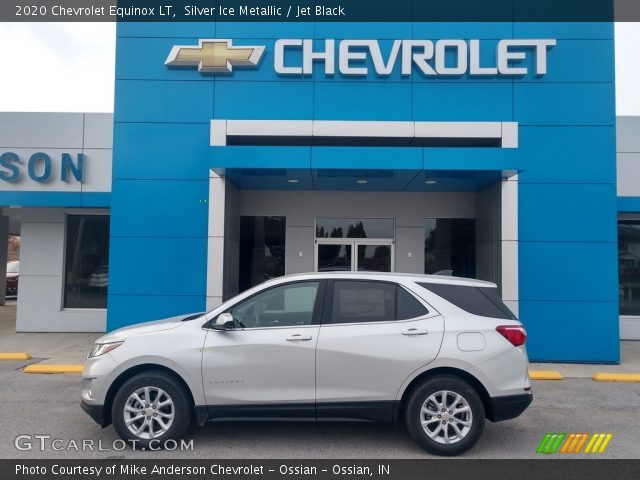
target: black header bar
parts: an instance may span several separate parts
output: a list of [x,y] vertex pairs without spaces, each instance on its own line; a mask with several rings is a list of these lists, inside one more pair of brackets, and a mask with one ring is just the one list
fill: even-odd
[[172,479],[211,480],[215,479],[238,480],[256,479],[265,480],[335,480],[339,479],[362,480],[422,480],[433,478],[440,480],[492,480],[503,479],[536,480],[569,479],[592,480],[599,479],[634,480],[640,477],[640,460],[602,460],[579,458],[568,460],[551,459],[527,460],[475,460],[450,459],[401,460],[360,460],[348,459],[326,460],[293,459],[273,460],[248,459],[242,460],[123,460],[119,459],[85,460],[0,460],[0,477],[4,480],[123,480]]
[[1,0],[0,5],[0,22],[88,22],[92,21],[155,22],[337,22],[513,22],[583,22],[640,21],[640,0],[635,0]]

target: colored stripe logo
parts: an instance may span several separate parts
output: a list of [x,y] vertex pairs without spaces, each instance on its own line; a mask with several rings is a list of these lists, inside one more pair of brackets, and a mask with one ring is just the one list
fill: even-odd
[[538,454],[553,454],[557,453],[566,454],[572,454],[583,453],[590,454],[603,453],[606,449],[611,440],[613,435],[610,433],[587,433],[583,432],[577,433],[566,433],[553,432],[545,434],[536,451]]

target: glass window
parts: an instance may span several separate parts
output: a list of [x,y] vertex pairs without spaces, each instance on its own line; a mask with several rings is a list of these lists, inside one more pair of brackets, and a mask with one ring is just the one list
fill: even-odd
[[496,288],[488,287],[478,287],[463,285],[459,285],[428,283],[420,283],[419,285],[441,297],[460,308],[472,314],[482,316],[501,319],[517,319],[511,311],[502,301],[498,295]]
[[244,291],[269,279],[285,275],[285,253],[286,217],[274,216],[242,216],[240,220],[239,285],[239,292]]
[[337,271],[351,271],[352,267],[352,245],[348,244],[322,244],[318,246],[317,272]]
[[434,274],[438,272],[449,271],[454,276],[475,278],[475,219],[464,219],[428,218],[425,222],[425,237],[424,248],[425,258],[424,273],[429,274]]
[[272,288],[262,292],[240,303],[230,310],[237,327],[244,328],[255,328],[308,325],[312,323],[315,302],[319,285],[319,282],[300,282]]
[[316,220],[316,238],[394,238],[394,222],[392,218],[380,219],[368,219],[338,218],[318,217]]
[[358,264],[358,271],[368,271],[391,272],[391,245],[358,244],[357,246]]
[[398,287],[397,306],[397,320],[403,320],[416,318],[429,314],[428,310],[414,297],[402,287]]
[[106,215],[68,215],[66,221],[65,269],[64,284],[64,308],[106,308],[107,294],[109,279],[108,267],[109,257],[109,225],[110,217]]
[[396,285],[391,283],[362,281],[334,281],[333,294],[332,323],[345,323],[391,321],[396,319]]
[[620,315],[640,315],[640,220],[632,221],[619,221],[618,226],[619,272],[619,293]]

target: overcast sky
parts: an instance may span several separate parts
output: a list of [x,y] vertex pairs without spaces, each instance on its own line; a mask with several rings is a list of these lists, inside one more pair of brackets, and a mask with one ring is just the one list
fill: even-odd
[[[0,23],[0,57],[4,61],[0,78],[0,111],[48,111],[113,112],[115,38],[115,23]],[[618,23],[616,27],[616,82],[618,115],[640,115],[640,23]],[[597,61],[586,56],[585,61]]]

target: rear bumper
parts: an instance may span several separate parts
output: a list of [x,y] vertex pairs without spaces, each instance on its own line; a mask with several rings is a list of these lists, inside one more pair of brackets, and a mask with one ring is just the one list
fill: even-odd
[[107,426],[106,420],[104,414],[104,406],[97,404],[90,404],[83,400],[81,402],[81,408],[97,423],[102,427]]
[[524,394],[498,397],[492,397],[490,400],[490,411],[487,412],[487,418],[494,422],[516,418],[532,403],[533,397],[532,393],[526,393]]

